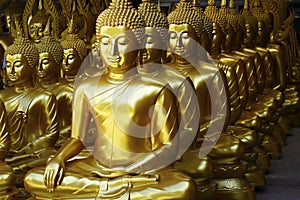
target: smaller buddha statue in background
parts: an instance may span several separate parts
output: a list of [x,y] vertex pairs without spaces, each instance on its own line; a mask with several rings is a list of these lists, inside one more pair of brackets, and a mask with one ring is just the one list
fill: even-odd
[[56,143],[57,146],[62,146],[65,141],[70,137],[71,129],[72,107],[73,91],[72,87],[64,83],[60,83],[60,71],[63,58],[63,49],[61,45],[50,33],[50,22],[49,20],[44,32],[44,37],[40,40],[42,41],[36,45],[39,51],[39,63],[36,70],[37,71],[38,83],[39,87],[43,88],[52,93],[56,96],[57,104],[57,118],[59,122],[59,137]]
[[[191,200],[196,199],[194,182],[190,177],[174,169],[170,166],[166,167],[166,160],[170,161],[176,159],[177,138],[176,133],[178,129],[178,114],[175,97],[166,85],[153,79],[142,77],[137,72],[136,66],[144,32],[145,24],[139,13],[135,10],[131,1],[125,0],[117,0],[112,2],[108,8],[99,15],[96,28],[98,40],[101,44],[101,54],[104,64],[108,68],[108,72],[99,77],[91,78],[79,83],[75,91],[72,127],[72,136],[49,162],[45,169],[34,169],[28,173],[25,179],[25,188],[38,198],[49,199],[57,198],[76,199],[118,199],[123,198],[135,200],[144,199],[181,199]],[[96,124],[96,138],[92,154],[87,158],[71,161],[67,161],[82,151],[91,117]],[[126,111],[130,110],[130,114]]]
[[71,86],[73,87],[74,82],[76,78],[78,71],[85,58],[87,55],[87,46],[84,41],[80,39],[77,33],[77,28],[75,23],[74,18],[72,18],[69,23],[68,32],[68,36],[67,34],[65,38],[61,43],[61,44],[63,48],[64,54],[63,63],[62,61],[63,80]]
[[49,155],[55,153],[53,148],[58,136],[58,130],[57,111],[56,100],[54,95],[42,89],[35,88],[33,84],[33,77],[36,72],[35,68],[38,63],[38,51],[35,45],[23,36],[19,25],[17,24],[18,36],[12,45],[8,47],[5,56],[7,77],[12,81],[14,86],[5,90],[0,91],[0,97],[3,101],[7,110],[7,115],[9,124],[10,148],[8,155],[5,160],[8,164],[12,166],[15,172],[21,174],[34,167],[44,165],[47,160]]
[[[44,35],[44,30],[46,26],[48,19],[50,16],[43,7],[42,0],[39,0],[38,8],[37,12],[33,15],[29,22],[28,30],[29,34],[30,37],[33,42],[37,44],[38,43],[39,43]],[[28,3],[30,4],[30,0]]]
[[[209,131],[211,127],[215,131],[214,134],[221,134],[218,142],[213,146],[212,150],[208,155],[211,159],[213,163],[213,174],[206,171],[208,173],[199,176],[196,173],[191,175],[196,181],[201,180],[204,182],[212,178],[207,175],[214,175],[214,179],[217,183],[217,187],[215,193],[216,198],[237,198],[237,196],[252,199],[254,198],[254,190],[244,178],[245,169],[240,160],[245,152],[245,146],[239,139],[233,136],[230,132],[226,132],[229,118],[228,94],[225,75],[223,71],[214,65],[208,63],[208,59],[198,46],[201,34],[202,28],[198,12],[193,7],[189,1],[182,0],[178,5],[174,11],[169,14],[168,18],[170,26],[169,28],[170,36],[170,50],[173,52],[175,60],[167,65],[177,70],[187,77],[191,79],[196,91],[197,96],[200,109],[200,129]],[[187,173],[195,172],[199,170],[197,166],[199,159],[194,156],[189,156],[175,164]],[[207,140],[213,141],[213,136],[209,134],[203,135],[200,132],[197,144],[199,147]],[[204,191],[212,193],[212,188],[206,187]],[[220,95],[218,101],[212,100],[217,94]],[[207,164],[204,162],[200,171],[203,171]],[[212,112],[212,108],[217,108],[217,114]],[[223,123],[218,122],[223,114]],[[195,171],[188,171],[190,170],[193,165]],[[199,189],[204,189],[203,185],[200,185]],[[211,198],[204,197],[204,199],[212,199],[212,195]]]
[[4,105],[0,99],[0,128],[1,126],[0,135],[0,199],[6,199],[11,200],[15,199],[15,195],[18,194],[18,190],[14,187],[16,176],[15,178],[15,174],[13,170],[4,160],[7,155],[9,151],[10,146],[10,142],[9,129],[7,116],[6,111]]

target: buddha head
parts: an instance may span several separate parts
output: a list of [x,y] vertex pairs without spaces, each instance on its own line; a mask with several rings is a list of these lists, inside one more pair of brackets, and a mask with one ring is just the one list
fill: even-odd
[[256,17],[253,16],[249,8],[249,4],[248,0],[245,0],[244,4],[244,8],[242,14],[244,16],[245,22],[245,31],[244,45],[248,48],[254,48],[256,44],[257,32],[258,23]]
[[253,8],[251,8],[251,12],[253,15],[257,20],[257,39],[256,43],[258,46],[265,47],[269,43],[270,39],[270,32],[268,29],[268,24],[272,24],[271,21],[270,16],[266,13],[264,11],[262,7],[261,2],[260,0],[254,0],[253,4]]
[[29,35],[33,42],[34,41],[35,43],[39,43],[44,35],[44,30],[47,24],[47,23],[49,16],[45,10],[43,8],[41,0],[39,2],[38,10],[32,18],[29,23]]
[[139,13],[141,13],[144,19],[146,24],[145,31],[145,51],[143,54],[143,63],[161,63],[161,59],[165,57],[166,51],[164,51],[166,48],[166,42],[168,35],[168,25],[167,18],[163,14],[159,12],[154,3],[150,0],[143,0],[141,4],[139,5],[138,9]]
[[38,78],[42,81],[52,80],[56,80],[59,78],[61,66],[63,58],[63,49],[61,45],[54,37],[50,35],[50,31],[49,20],[48,23],[46,27],[44,32],[44,36],[41,40],[41,42],[37,44],[37,47],[39,51],[39,63],[37,66],[37,74]]
[[87,55],[87,47],[84,41],[79,38],[78,34],[74,33],[74,27],[75,25],[73,20],[71,20],[68,27],[69,31],[68,35],[65,38],[61,43],[61,44],[63,48],[63,52],[64,56],[63,57],[62,68],[64,75],[69,76],[76,76],[79,69],[82,63]]
[[196,47],[197,42],[201,44],[200,40],[204,31],[203,27],[204,27],[203,23],[202,18],[198,11],[195,10],[193,6],[190,2],[185,0],[181,0],[175,10],[171,12],[168,16],[168,20],[170,25],[169,28],[169,46],[175,57],[180,59],[184,57],[186,58],[193,57],[197,51],[197,45]]
[[[266,13],[263,9],[261,5],[261,1],[259,0],[254,0],[254,6],[251,10],[252,13],[256,18],[258,22],[258,32],[257,45],[261,46],[268,43],[270,40],[270,35],[272,23],[272,21],[269,14]],[[266,35],[263,35],[264,34]]]
[[13,44],[7,48],[6,53],[5,51],[6,68],[7,78],[8,76],[9,80],[13,82],[13,85],[18,86],[28,82],[32,82],[35,72],[35,68],[38,63],[38,50],[37,48],[34,44],[30,42],[30,40],[20,35],[20,31],[18,31],[19,35],[15,40]]
[[101,55],[103,62],[104,66],[108,68],[108,71],[114,73],[118,74],[122,74],[126,72],[135,67],[138,60],[139,53],[141,52],[142,43],[144,39],[145,28],[145,23],[141,15],[133,6],[132,2],[127,0],[122,0],[118,1],[113,1],[107,9],[105,10],[98,16],[96,26],[96,31],[97,39],[101,49]]
[[221,47],[225,45],[227,34],[227,22],[225,16],[221,15],[218,11],[215,5],[215,1],[213,0],[209,0],[208,5],[205,10],[204,12],[213,22],[213,31],[212,33],[213,37],[213,41],[211,51],[212,55],[219,55],[221,52]]

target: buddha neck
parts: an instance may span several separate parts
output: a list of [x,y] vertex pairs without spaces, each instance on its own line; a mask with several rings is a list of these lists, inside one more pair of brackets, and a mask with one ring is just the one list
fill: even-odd
[[16,93],[20,93],[24,92],[33,87],[33,83],[32,80],[31,80],[24,82],[20,83],[16,83],[14,84],[14,88]]
[[179,56],[175,56],[175,58],[174,63],[175,63],[182,66],[186,65],[190,65],[191,63],[192,62],[188,61],[185,59]]
[[148,74],[156,72],[161,69],[162,69],[162,67],[161,63],[157,63],[159,62],[155,63],[149,63],[139,66],[138,69],[139,73],[146,74]]
[[49,77],[40,79],[40,85],[42,86],[46,86],[58,83],[59,81],[59,80],[58,76],[53,76]]
[[70,75],[65,75],[65,80],[68,82],[72,82],[70,83],[74,82],[77,77],[77,75],[72,76]]
[[125,69],[121,69],[109,68],[108,66],[108,76],[110,80],[118,82],[121,82],[128,79],[128,77],[132,77],[130,76],[137,74],[137,68],[135,64],[131,67],[129,67]]

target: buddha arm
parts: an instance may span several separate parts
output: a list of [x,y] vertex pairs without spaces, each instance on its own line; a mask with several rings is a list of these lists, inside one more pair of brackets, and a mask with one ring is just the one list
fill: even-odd
[[0,102],[0,161],[4,160],[10,147],[10,140],[8,129],[8,125],[6,113],[5,108],[2,102]]
[[193,141],[195,142],[196,137],[199,130],[199,117],[200,119],[199,107],[197,97],[194,90],[193,84],[189,78],[182,83],[177,92],[177,97],[179,105],[178,107],[180,124],[179,130],[180,132],[180,143],[179,154],[184,153],[181,151],[186,151],[189,147],[190,145],[192,149],[194,144],[190,143]]
[[[139,173],[155,170],[159,167],[163,167],[167,166],[171,163],[176,160],[177,155],[179,138],[177,134],[178,130],[178,116],[177,105],[175,97],[171,91],[166,87],[160,92],[160,93],[155,103],[153,112],[151,120],[151,126],[150,139],[147,141],[150,152],[147,156],[128,167],[126,171],[130,172]],[[157,133],[155,132],[160,131]]]
[[226,86],[227,82],[226,81],[226,77],[224,74],[223,70],[219,69],[208,83],[209,93],[211,105],[211,113],[209,121],[201,128],[201,133],[206,133],[209,128],[210,130],[210,136],[213,136],[214,134],[219,132],[226,128],[230,118],[230,108],[228,104],[230,102],[229,99],[228,89]]
[[88,125],[91,117],[88,109],[88,105],[86,97],[84,93],[84,89],[78,88],[75,93],[74,100],[73,120],[72,125],[72,133],[71,137],[60,149],[56,154],[49,162],[46,167],[44,175],[45,179],[45,183],[48,192],[53,192],[58,185],[60,185],[63,179],[65,166],[65,162],[70,159],[79,154],[84,147],[83,142],[84,139],[88,129]]

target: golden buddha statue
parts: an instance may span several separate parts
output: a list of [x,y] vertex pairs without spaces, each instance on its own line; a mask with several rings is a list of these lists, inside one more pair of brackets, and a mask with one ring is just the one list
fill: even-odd
[[0,121],[1,130],[0,135],[0,199],[6,199],[11,200],[15,199],[16,194],[18,194],[18,190],[14,187],[16,177],[12,169],[9,165],[6,164],[4,160],[8,153],[10,147],[10,143],[9,130],[7,117],[5,107],[1,100],[0,102],[0,114],[1,112]]
[[[283,104],[282,114],[286,117],[292,122],[293,126],[300,126],[298,120],[296,120],[299,116],[298,110],[300,109],[299,96],[298,92],[299,88],[299,69],[295,62],[295,57],[293,52],[294,46],[290,41],[290,37],[291,39],[293,30],[289,28],[294,18],[292,13],[289,18],[285,19],[286,15],[286,3],[283,1],[278,1],[278,4],[272,1],[268,1],[263,4],[263,9],[268,11],[273,17],[274,21],[274,26],[270,28],[271,34],[271,40],[268,49],[277,57],[282,58],[282,63],[286,64],[283,66],[279,65],[278,75],[282,81],[282,85],[285,84],[285,97],[285,101]],[[260,3],[261,2],[257,2],[257,7],[254,11],[256,15],[261,18],[262,13],[258,12],[262,9]],[[264,20],[268,24],[269,20]]]
[[[55,96],[45,90],[36,88],[33,85],[33,74],[35,74],[35,68],[38,63],[38,51],[35,45],[31,43],[28,39],[22,36],[18,36],[12,45],[8,47],[5,57],[6,61],[6,69],[7,75],[12,82],[14,86],[5,90],[0,91],[0,98],[4,100],[4,103],[7,110],[7,114],[9,125],[10,140],[11,140],[10,150],[5,160],[13,169],[16,173],[21,174],[27,171],[28,169],[45,164],[50,154],[54,153],[53,147],[58,136],[58,125],[56,109],[57,109]],[[21,34],[19,27],[17,32]]]
[[10,46],[13,42],[16,35],[15,27],[14,23],[16,20],[20,22],[22,21],[22,17],[23,9],[24,5],[17,0],[13,0],[6,9],[4,13],[6,22],[6,25],[9,32],[7,33],[1,33],[0,38],[0,58],[1,56],[0,63],[1,69],[3,88],[7,88],[12,86],[12,83],[11,83],[6,75],[5,69],[5,66],[3,66],[3,62],[4,54],[8,46]]
[[61,43],[64,52],[64,56],[62,64],[63,78],[66,83],[73,87],[74,82],[79,69],[82,63],[87,55],[87,46],[84,41],[80,39],[77,33],[78,30],[74,20],[74,18],[73,17],[70,21],[68,29],[68,34],[65,38]]
[[66,84],[60,82],[60,73],[61,65],[63,58],[63,49],[60,43],[56,40],[50,34],[50,22],[49,20],[44,32],[44,37],[40,40],[42,41],[36,45],[39,51],[39,63],[37,66],[37,74],[39,87],[43,88],[52,93],[56,96],[57,104],[57,118],[59,122],[59,137],[56,143],[57,146],[62,146],[65,141],[70,137],[71,129],[72,110],[73,88]]
[[[243,104],[245,104],[245,99],[248,98],[239,94],[239,84],[235,69],[244,67],[243,61],[239,60],[230,58],[222,56],[221,51],[221,45],[223,42],[225,37],[220,34],[224,32],[220,28],[219,24],[224,24],[224,29],[226,20],[216,11],[216,7],[210,4],[206,9],[206,13],[213,19],[213,40],[212,49],[213,57],[218,67],[222,69],[225,73],[227,81],[227,85],[228,89],[230,110],[230,117],[229,126],[227,127],[227,131],[231,132],[234,136],[241,140],[246,146],[246,155],[241,159],[247,161],[248,167],[245,175],[250,183],[257,186],[265,184],[264,178],[263,171],[258,168],[255,164],[257,156],[257,152],[253,152],[252,146],[258,145],[257,138],[257,133],[249,128],[256,129],[258,125],[259,127],[260,121],[257,116],[247,111],[243,110]],[[259,155],[259,159],[263,166],[265,171],[269,165],[269,161],[266,152],[261,151]],[[244,97],[242,102],[241,97]],[[253,159],[248,159],[251,157]]]
[[[228,95],[226,86],[222,85],[226,80],[222,70],[212,65],[207,64],[203,61],[196,59],[208,59],[200,51],[196,52],[198,41],[201,37],[201,33],[202,29],[199,15],[190,2],[181,0],[177,7],[168,17],[169,22],[170,42],[169,48],[173,52],[175,60],[167,65],[177,70],[192,80],[197,95],[200,108],[200,115],[202,119],[200,122],[200,136],[197,145],[201,147],[202,141],[213,139],[211,135],[203,135],[207,129],[208,134],[211,127],[216,130],[215,134],[222,132],[219,140],[208,155],[211,157],[214,165],[214,177],[217,183],[216,198],[242,198],[253,199],[255,195],[253,189],[244,178],[246,168],[240,162],[241,157],[245,154],[245,146],[240,140],[229,133],[225,131],[227,127],[229,114],[227,109],[229,108],[226,103],[221,105],[214,104],[220,102],[227,102]],[[199,162],[193,154],[188,154],[190,157],[183,157],[183,160],[179,161],[177,165],[187,173],[195,172],[200,169],[197,165]],[[228,114],[220,127],[220,122],[217,126],[218,117],[223,114],[222,111]],[[221,111],[217,116],[210,112],[211,107]],[[218,92],[222,100],[214,101],[214,92]],[[199,71],[192,65],[196,63],[201,66]],[[208,177],[204,176],[201,181],[207,181]],[[191,166],[194,166],[194,171],[189,171]],[[196,173],[192,176],[201,179]],[[208,121],[213,118],[216,121]]]
[[[29,18],[27,22],[28,24],[28,34],[30,38],[33,42],[38,43],[40,42],[42,37],[43,37],[43,33],[47,23],[48,19],[50,16],[43,7],[42,0],[39,0],[38,9],[36,13],[34,15],[32,11],[31,13],[31,17],[33,18]],[[33,7],[35,3],[34,1],[27,1],[26,4],[26,8],[31,7]],[[23,21],[24,19],[26,22],[26,12],[27,10],[24,11]],[[27,29],[25,25],[23,24],[25,31],[27,31]]]
[[[179,161],[175,163],[175,168],[186,173],[195,180],[197,187],[197,199],[211,199],[216,197],[214,193],[216,186],[211,180],[213,173],[212,163],[209,158],[199,158],[198,153],[194,147],[192,142],[194,141],[198,132],[199,122],[199,114],[197,98],[194,93],[193,86],[189,85],[191,80],[175,70],[161,65],[165,58],[167,46],[168,30],[168,24],[166,16],[158,11],[158,10],[153,2],[149,0],[143,0],[138,9],[144,18],[146,23],[145,34],[146,34],[145,43],[145,51],[143,55],[142,65],[138,67],[138,71],[142,76],[151,77],[168,83],[171,87],[178,100],[179,117],[181,126],[179,130],[180,136],[180,149],[178,153],[180,157]],[[190,150],[183,155],[182,155],[188,148]]]
[[[246,66],[242,60],[234,57],[229,57],[221,53],[221,49],[222,45],[225,45],[226,31],[227,23],[225,17],[219,14],[214,1],[210,1],[204,12],[212,19],[213,23],[213,36],[212,53],[212,57],[220,63],[223,69],[224,64],[231,66],[231,68],[235,69],[238,80],[238,91],[239,95],[240,105],[234,106],[234,104],[231,105],[231,113],[233,114],[232,119],[239,119],[233,124],[240,126],[252,129],[256,131],[261,131],[265,132],[265,128],[262,126],[262,122],[258,116],[264,114],[267,116],[269,115],[264,112],[269,110],[259,105],[252,106],[251,109],[246,109],[249,94],[248,85],[248,81],[246,71]],[[265,151],[261,148],[256,148],[259,154],[257,162],[261,168],[265,170],[268,169],[270,163],[267,155]],[[274,141],[274,136],[268,135],[269,140],[267,144],[269,153],[273,151],[274,157],[280,154],[280,147],[278,143]],[[230,95],[231,102],[236,102],[237,98],[234,98],[235,91],[229,88],[229,92],[232,91]],[[232,78],[228,80],[228,85],[230,85],[236,81]],[[240,114],[233,109],[237,110],[242,109]],[[231,120],[230,126],[232,124],[236,120]],[[228,76],[228,73],[225,74]],[[236,107],[240,106],[240,108]]]
[[[79,84],[75,92],[72,128],[72,136],[49,162],[45,169],[34,169],[28,173],[25,179],[26,189],[38,198],[48,199],[59,198],[84,199],[88,198],[95,199],[117,199],[124,198],[136,200],[141,199],[185,199],[189,200],[196,199],[194,182],[187,176],[170,167],[164,167],[176,159],[176,133],[178,129],[177,109],[175,97],[165,84],[139,75],[135,67],[144,34],[145,23],[133,6],[131,1],[121,0],[112,2],[109,7],[98,16],[96,28],[98,41],[101,45],[101,53],[104,64],[108,67],[108,71],[101,77],[88,79]],[[76,155],[83,149],[89,122],[92,117],[96,122],[97,134],[92,155],[87,158],[68,162],[68,160]],[[131,114],[127,113],[129,108]]]

